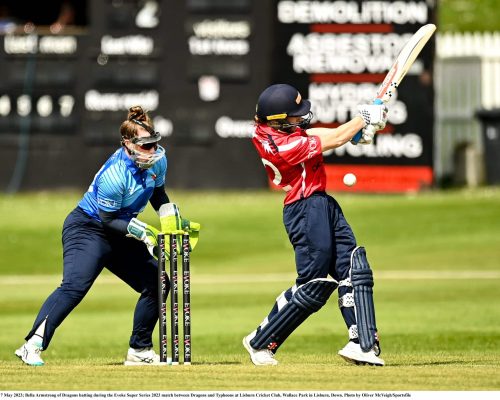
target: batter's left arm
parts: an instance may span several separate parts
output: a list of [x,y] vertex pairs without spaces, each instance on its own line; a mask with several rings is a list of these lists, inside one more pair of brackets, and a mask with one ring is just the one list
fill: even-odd
[[341,146],[348,142],[358,131],[364,128],[365,124],[364,119],[357,115],[356,117],[344,124],[343,124],[336,128],[311,128],[306,130],[306,133],[311,136],[318,136],[321,141],[321,147],[322,151],[330,150]]

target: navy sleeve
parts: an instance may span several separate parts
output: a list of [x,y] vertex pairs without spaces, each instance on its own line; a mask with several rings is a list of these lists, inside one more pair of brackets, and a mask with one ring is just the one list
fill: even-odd
[[158,211],[161,205],[165,204],[170,202],[169,198],[163,186],[159,187],[155,187],[155,188],[152,195],[150,199],[150,202],[153,207],[156,211]]
[[114,233],[125,235],[128,233],[127,229],[128,221],[121,219],[117,218],[118,212],[109,212],[99,209],[99,216],[102,222],[105,229],[110,231]]

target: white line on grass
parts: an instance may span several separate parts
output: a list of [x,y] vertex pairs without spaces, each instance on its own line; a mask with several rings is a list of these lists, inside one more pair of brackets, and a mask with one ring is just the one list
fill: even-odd
[[[450,270],[434,271],[415,271],[394,270],[390,271],[374,271],[375,280],[473,280],[500,279],[500,271],[479,271],[475,270],[467,271],[454,271]],[[287,272],[282,274],[239,274],[229,275],[225,274],[221,275],[214,274],[210,275],[204,274],[200,275],[196,274],[192,274],[192,281],[194,285],[203,284],[230,283],[235,284],[244,283],[287,282],[293,282],[296,276]],[[59,285],[62,277],[58,275],[8,275],[0,277],[0,285],[47,284]],[[118,278],[112,275],[107,274],[102,276],[98,277],[95,284],[113,284],[121,282]]]

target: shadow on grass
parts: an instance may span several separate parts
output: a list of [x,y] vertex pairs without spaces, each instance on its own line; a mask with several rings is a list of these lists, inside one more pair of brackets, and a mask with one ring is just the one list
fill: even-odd
[[450,360],[446,361],[428,361],[416,362],[412,362],[404,363],[406,362],[394,363],[392,362],[386,366],[393,367],[414,367],[431,366],[450,365],[454,365],[473,364],[481,361],[477,360]]
[[[222,361],[220,362],[193,362],[189,365],[192,366],[206,366],[227,365],[243,365],[243,363],[236,361]],[[175,368],[179,366],[184,366],[188,367],[188,365],[183,365],[185,364],[181,363],[180,364],[173,366],[171,364],[161,365],[146,365],[126,366],[127,367],[133,367],[131,368],[140,367],[157,367],[162,366],[169,367],[173,367]],[[104,364],[106,365],[111,366],[125,366],[122,362],[113,362],[109,363]]]

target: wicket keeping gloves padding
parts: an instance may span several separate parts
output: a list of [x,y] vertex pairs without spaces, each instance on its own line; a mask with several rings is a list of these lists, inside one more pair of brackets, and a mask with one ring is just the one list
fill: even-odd
[[145,243],[149,251],[153,257],[157,258],[158,254],[158,249],[157,236],[159,232],[156,228],[141,221],[136,218],[132,218],[130,222],[127,227],[128,234],[125,236],[132,237]]
[[[190,251],[193,251],[198,242],[199,236],[199,232],[202,226],[198,223],[182,218],[182,224],[181,224],[183,231],[188,232],[189,234]],[[181,248],[180,244],[179,246],[179,250]]]
[[[174,203],[166,203],[159,208],[158,212],[160,219],[162,232],[166,234],[181,234],[187,231],[190,235],[190,243],[191,251],[194,249],[198,241],[199,236],[199,232],[201,228],[200,224],[183,218],[180,215],[179,207]],[[178,247],[180,251],[180,245]]]
[[196,224],[198,226],[197,230],[192,230],[188,231],[190,235],[189,236],[190,247],[190,251],[194,251],[193,250],[197,244],[199,238],[199,234],[200,224],[192,222],[190,222],[190,225]]
[[182,226],[182,220],[178,206],[174,203],[166,203],[161,205],[158,211],[158,214],[160,218],[161,227],[161,231],[166,234],[178,234],[183,233]]

